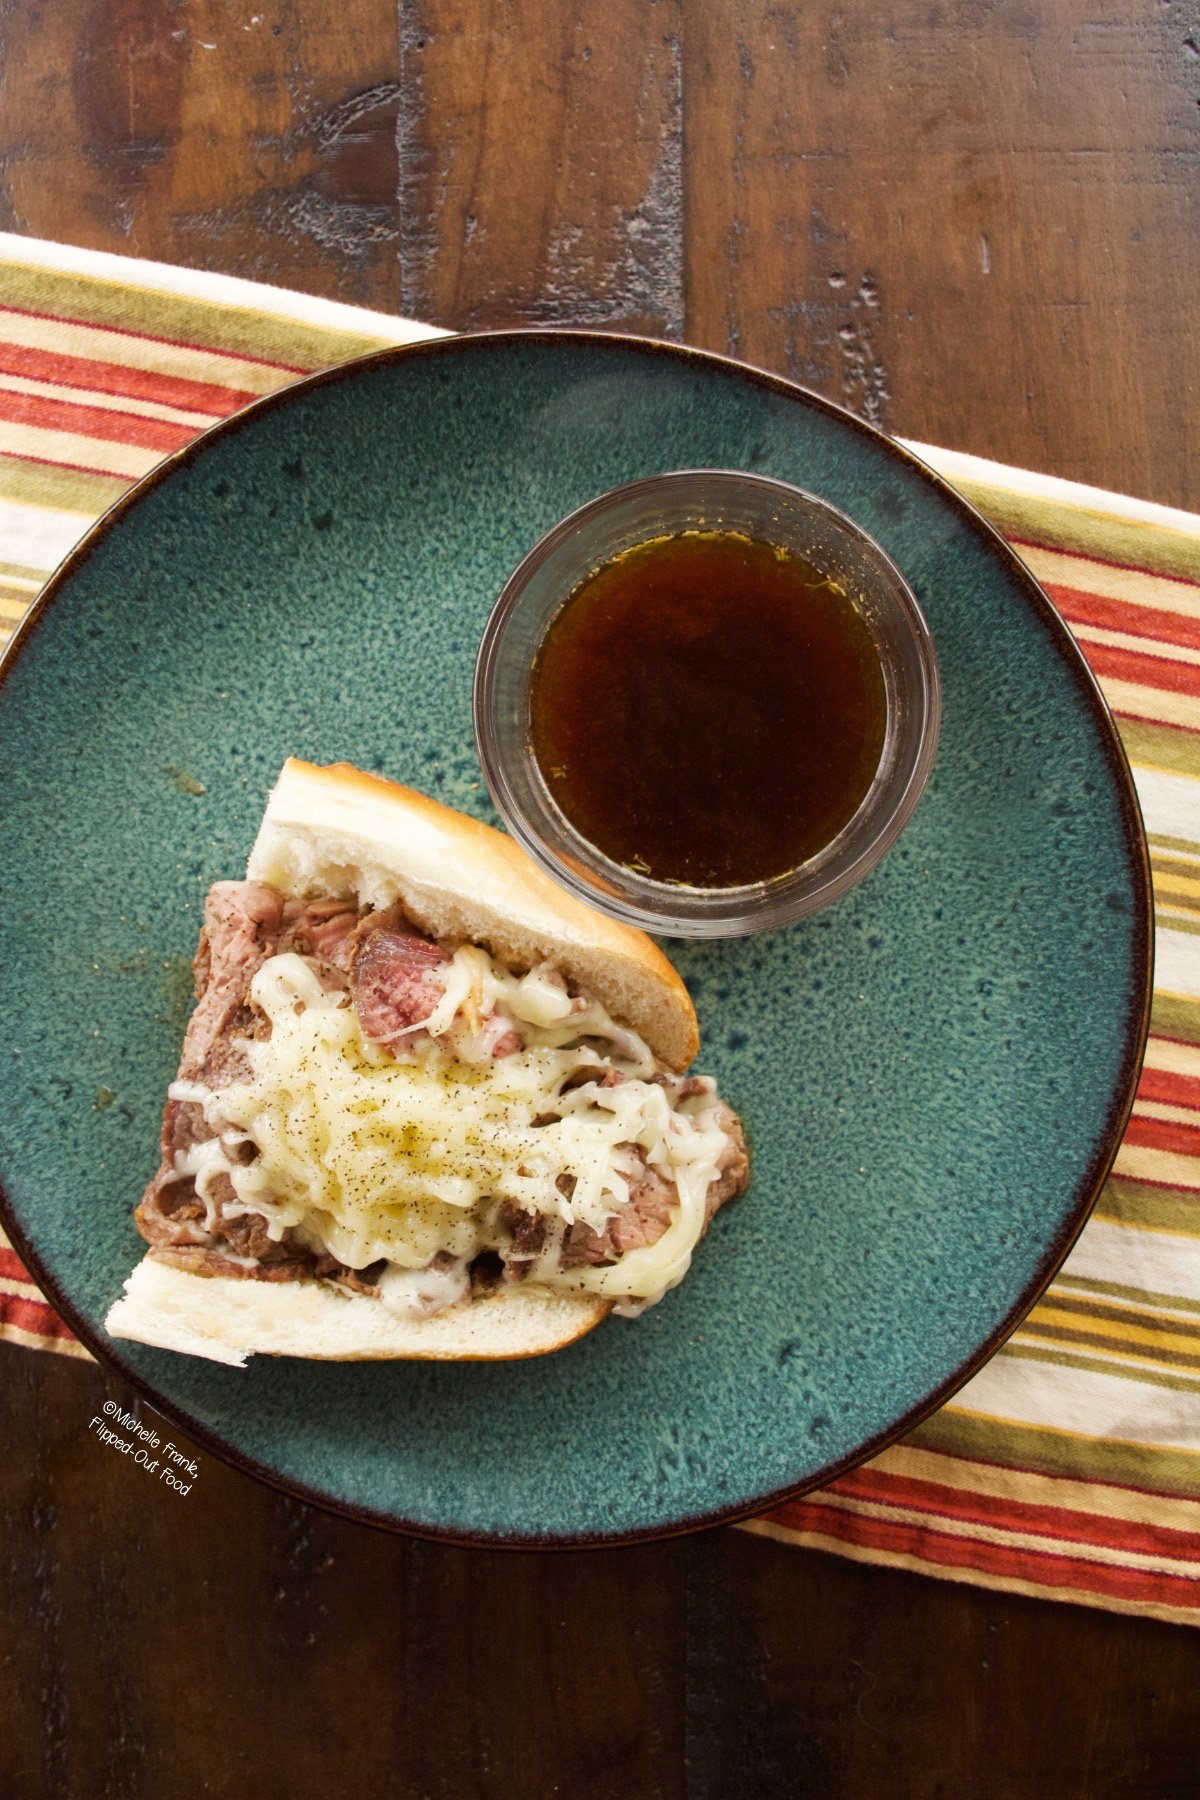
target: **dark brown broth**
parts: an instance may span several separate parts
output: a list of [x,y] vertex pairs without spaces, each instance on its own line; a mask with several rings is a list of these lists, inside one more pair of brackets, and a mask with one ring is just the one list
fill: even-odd
[[886,721],[886,695],[878,655],[861,613],[843,591],[806,560],[736,533],[699,530],[649,541],[623,553],[587,576],[552,619],[531,670],[532,750],[556,803],[580,834],[615,862],[660,880],[710,888],[767,880],[797,868],[833,839],[861,804],[879,763]]

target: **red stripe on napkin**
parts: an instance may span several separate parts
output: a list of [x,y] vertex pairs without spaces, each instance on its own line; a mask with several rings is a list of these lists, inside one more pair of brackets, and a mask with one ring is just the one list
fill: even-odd
[[0,419],[46,429],[168,452],[180,449],[195,437],[197,429],[194,425],[161,420],[144,415],[91,406],[84,403],[25,394],[0,388]]
[[230,386],[221,386],[114,363],[0,342],[0,373],[160,404],[221,417],[258,397],[253,391]]

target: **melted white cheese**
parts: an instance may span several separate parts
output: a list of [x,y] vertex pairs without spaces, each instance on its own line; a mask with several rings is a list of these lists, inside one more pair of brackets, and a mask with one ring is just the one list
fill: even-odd
[[[443,995],[399,1054],[365,1040],[347,994],[325,992],[310,961],[292,953],[269,958],[253,979],[250,995],[271,1021],[270,1036],[244,1044],[253,1079],[213,1091],[191,1081],[173,1084],[175,1098],[197,1101],[220,1136],[185,1153],[211,1226],[216,1221],[211,1186],[217,1172],[227,1173],[237,1199],[225,1212],[258,1212],[277,1241],[291,1227],[313,1247],[358,1270],[386,1258],[382,1297],[394,1305],[415,1303],[419,1286],[404,1271],[425,1271],[438,1252],[448,1252],[461,1270],[479,1251],[507,1244],[498,1209],[507,1200],[547,1221],[546,1246],[533,1262],[531,1278],[553,1286],[598,1291],[640,1311],[683,1277],[704,1224],[705,1198],[728,1138],[716,1122],[715,1098],[673,1109],[646,1044],[594,1004],[573,997],[548,968],[517,978],[476,947],[465,946],[432,975]],[[564,1233],[578,1221],[598,1232],[626,1202],[643,1160],[678,1190],[680,1203],[658,1243],[628,1252],[609,1267],[562,1269],[558,1261]],[[611,1087],[590,1080],[560,1095],[560,1083],[590,1062],[599,1077],[615,1066],[627,1079]],[[463,1292],[463,1275],[436,1285],[438,1306]],[[515,1028],[521,1049],[495,1058],[493,1045]],[[249,1142],[258,1154],[250,1164],[237,1159],[238,1147]]]

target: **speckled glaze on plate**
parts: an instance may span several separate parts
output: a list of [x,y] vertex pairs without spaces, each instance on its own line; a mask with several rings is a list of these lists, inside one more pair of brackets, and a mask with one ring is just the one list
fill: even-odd
[[[780,380],[695,352],[604,335],[529,332],[460,337],[362,360],[260,404],[210,433],[117,507],[57,576],[11,648],[0,685],[0,1020],[5,1068],[0,1149],[6,1225],[79,1335],[206,1446],[286,1488],[359,1517],[429,1535],[519,1545],[630,1541],[750,1513],[860,1460],[949,1394],[1018,1321],[1066,1253],[1116,1152],[1144,1045],[1150,981],[1148,875],[1137,802],[1112,724],[1078,652],[1037,586],[978,515],[911,457],[845,413]],[[142,1248],[130,1211],[155,1164],[160,1109],[189,1003],[188,967],[209,882],[241,873],[268,787],[286,755],[357,761],[488,817],[471,739],[471,673],[483,621],[507,574],[551,523],[596,493],[662,469],[702,466],[759,469],[824,496],[874,534],[914,586],[936,640],[946,700],[940,753],[926,794],[902,842],[860,887],[827,911],[760,940],[673,946],[700,1013],[704,1068],[747,1119],[755,1160],[751,1192],[719,1216],[683,1286],[637,1322],[612,1321],[563,1354],[510,1365],[314,1364],[256,1358],[244,1372],[104,1338],[101,1321]]]

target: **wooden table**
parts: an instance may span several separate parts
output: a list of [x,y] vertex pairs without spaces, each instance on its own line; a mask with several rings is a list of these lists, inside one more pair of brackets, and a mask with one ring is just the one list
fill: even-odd
[[[1200,510],[1196,304],[1200,286],[1200,21],[1190,0],[1118,8],[1104,0],[842,0],[838,6],[667,0],[6,0],[1,6],[0,225],[19,232],[243,274],[460,327],[532,321],[632,327],[735,353],[802,380],[890,430]],[[1183,1629],[982,1592],[843,1562],[728,1530],[628,1551],[539,1556],[456,1551],[371,1532],[280,1497],[207,1457],[187,1499],[147,1494],[86,1431],[101,1399],[121,1389],[97,1367],[2,1348],[0,1789],[17,1797],[330,1796],[747,1796],[1185,1796],[1200,1780],[1200,1639]]]

